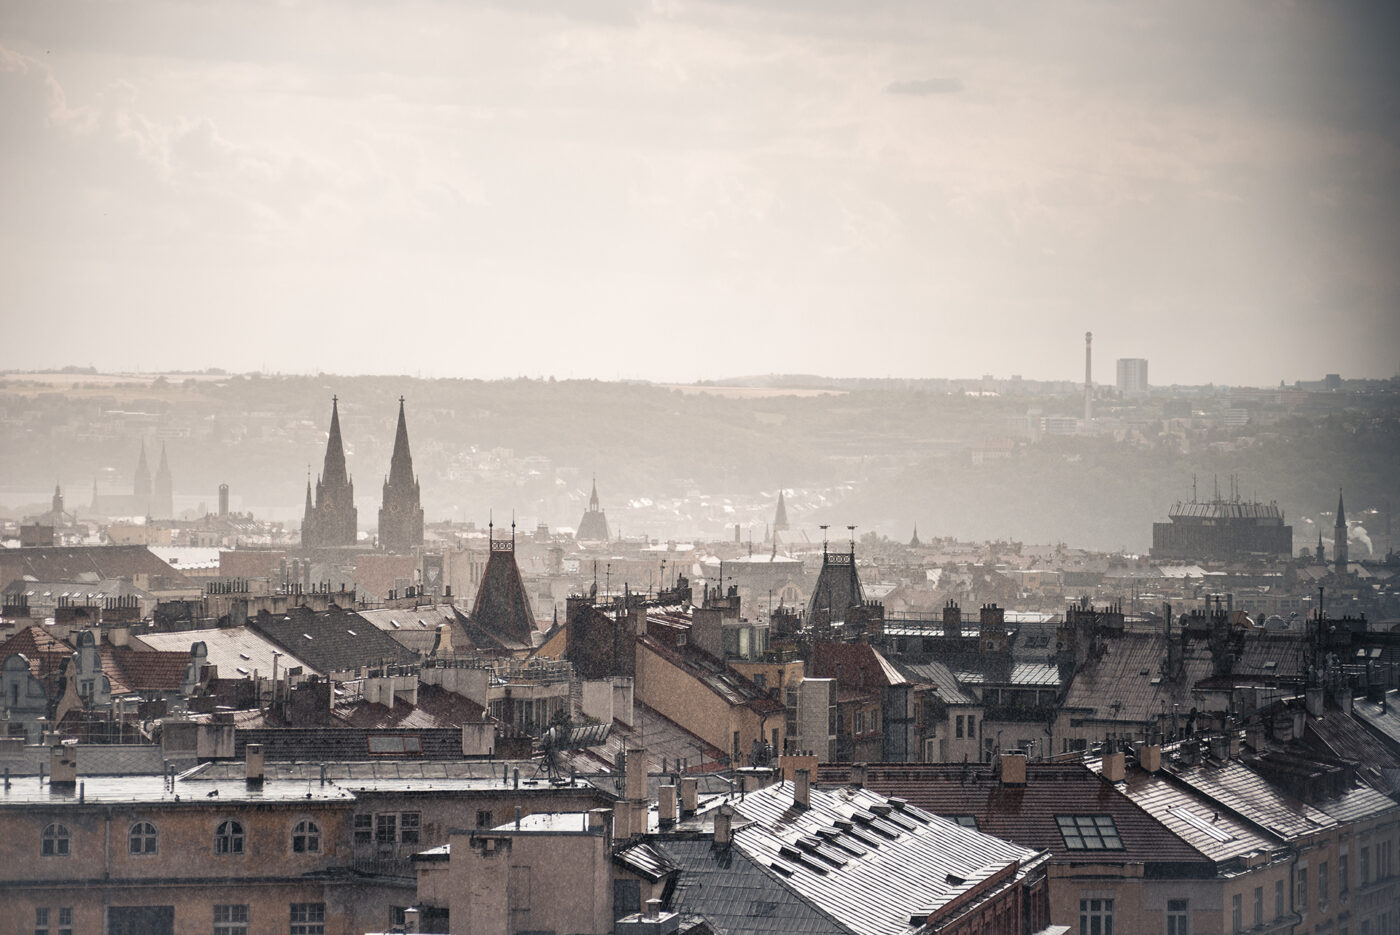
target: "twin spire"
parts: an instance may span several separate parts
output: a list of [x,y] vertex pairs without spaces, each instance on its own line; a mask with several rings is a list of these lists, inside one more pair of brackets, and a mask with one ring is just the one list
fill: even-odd
[[[357,515],[352,478],[348,474],[338,408],[338,397],[333,396],[331,421],[322,471],[313,488],[309,470],[302,530],[303,548],[328,548],[354,546],[358,540]],[[419,485],[414,473],[407,434],[404,399],[400,397],[396,434],[389,474],[385,482],[383,505],[379,513],[379,545],[391,551],[407,551],[423,543],[423,522]]]

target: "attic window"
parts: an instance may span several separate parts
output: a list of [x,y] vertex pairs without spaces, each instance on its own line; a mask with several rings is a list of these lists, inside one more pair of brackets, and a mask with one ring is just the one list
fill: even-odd
[[1124,847],[1112,816],[1106,815],[1062,815],[1055,818],[1067,848],[1071,850],[1120,850]]
[[402,627],[396,620],[390,619],[390,623],[396,630]]
[[236,671],[245,676],[250,675],[249,670],[243,667],[236,667]]
[[975,830],[980,830],[975,816],[971,815],[953,815],[948,817],[959,825],[968,828]]
[[950,873],[945,878],[947,885],[955,887],[959,887],[966,884],[966,879]]

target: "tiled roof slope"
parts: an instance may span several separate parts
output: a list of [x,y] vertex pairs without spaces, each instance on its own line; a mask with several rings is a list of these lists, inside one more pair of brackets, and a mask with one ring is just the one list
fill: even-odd
[[415,661],[415,654],[355,614],[336,608],[323,612],[315,612],[301,607],[292,609],[287,615],[260,614],[249,619],[250,627],[306,662],[319,674],[328,674],[386,662],[408,663]]
[[[1082,764],[1027,764],[1027,784],[1023,787],[1003,786],[988,764],[905,764],[869,764],[865,785],[884,795],[898,797],[939,816],[974,816],[981,831],[1028,847],[1051,852],[1056,859],[1084,860],[1085,851],[1068,849],[1056,821],[1056,815],[1107,815],[1113,818],[1124,849],[1096,852],[1095,858],[1114,863],[1198,863],[1206,860],[1200,852],[1166,829],[1142,808]],[[850,780],[850,766],[820,766],[818,779],[823,783],[844,783]]]
[[1212,674],[1212,660],[1204,641],[1189,641],[1185,651],[1183,673],[1180,679],[1160,678],[1163,661],[1168,657],[1165,634],[1154,632],[1125,632],[1107,641],[1105,651],[1075,673],[1061,708],[1086,712],[1086,716],[1098,720],[1141,723],[1172,710],[1175,703],[1183,712],[1197,705],[1190,691],[1196,683]]
[[16,653],[24,655],[28,659],[31,669],[38,678],[58,671],[64,661],[72,656],[75,647],[54,637],[39,625],[32,625],[17,632],[0,644],[0,661]]
[[818,642],[813,648],[812,677],[821,678],[835,678],[839,676],[840,683],[847,687],[866,687],[875,689],[908,684],[908,680],[883,656],[869,644],[853,643]]
[[702,915],[713,923],[719,932],[741,932],[747,935],[850,935],[852,930],[828,918],[774,879],[772,875],[741,850],[715,848],[709,836],[699,837],[661,837],[652,842],[654,848],[681,869],[672,904],[679,911]]
[[911,916],[925,916],[940,922],[960,912],[983,884],[1008,873],[1005,883],[991,883],[995,891],[1016,884],[1016,879],[1047,856],[883,797],[867,789],[811,790],[808,809],[793,806],[793,783],[783,782],[750,793],[729,803],[748,824],[734,826],[733,844],[751,859],[782,874],[785,885],[810,904],[859,935],[908,935]]
[[189,653],[152,651],[140,651],[127,648],[112,648],[111,653],[122,672],[126,682],[134,691],[142,692],[155,691],[173,692],[182,689],[191,658]]

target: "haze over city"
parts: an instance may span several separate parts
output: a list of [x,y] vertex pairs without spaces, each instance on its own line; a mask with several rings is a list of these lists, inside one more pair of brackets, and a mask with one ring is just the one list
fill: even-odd
[[1006,376],[1076,379],[1079,333],[1098,333],[1101,358],[1152,357],[1155,383],[1271,385],[1328,372],[1387,378],[1400,370],[1400,156],[1396,8],[1380,3],[999,4],[712,2],[298,4],[20,3],[0,7],[0,303],[7,327],[0,368],[92,365],[108,371],[224,368],[240,371],[637,378],[668,382],[772,372],[853,376]]

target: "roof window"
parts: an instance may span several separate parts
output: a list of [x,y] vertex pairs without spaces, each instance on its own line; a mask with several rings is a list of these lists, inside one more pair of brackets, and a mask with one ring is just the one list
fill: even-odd
[[1120,837],[1113,818],[1108,815],[1060,815],[1055,818],[1067,848],[1071,850],[1122,850],[1124,846]]

